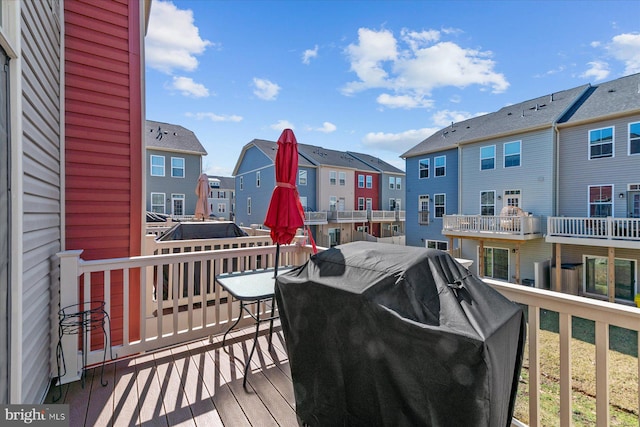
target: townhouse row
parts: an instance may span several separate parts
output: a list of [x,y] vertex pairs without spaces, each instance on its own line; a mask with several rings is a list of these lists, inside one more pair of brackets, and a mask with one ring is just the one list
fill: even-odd
[[505,107],[496,112],[450,124],[401,155],[406,160],[406,232],[408,245],[435,247],[474,261],[472,270],[481,276],[542,287],[624,303],[632,303],[638,291],[637,281],[640,258],[640,73],[596,85],[584,85]]
[[[400,237],[404,235],[404,172],[376,157],[360,153],[339,151],[298,143],[299,152],[297,186],[301,202],[305,212],[305,223],[309,228],[316,242],[320,245],[329,247],[356,240]],[[240,225],[262,225],[275,183],[275,159],[277,148],[277,142],[255,139],[243,147],[233,172],[236,182],[236,197],[235,222]]]

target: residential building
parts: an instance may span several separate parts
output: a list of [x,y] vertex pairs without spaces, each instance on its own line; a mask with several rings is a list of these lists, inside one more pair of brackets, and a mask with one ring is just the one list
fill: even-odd
[[145,141],[147,157],[146,194],[146,210],[153,212],[171,215],[175,217],[194,216],[197,198],[195,191],[199,177],[202,172],[202,159],[207,153],[196,136],[193,132],[179,125],[146,120]]
[[554,264],[567,267],[561,272],[558,268],[552,274],[552,282],[557,283],[565,282],[562,277],[572,273],[575,277],[564,291],[617,302],[631,303],[638,292],[638,265],[640,261],[640,74],[634,74],[590,87],[587,95],[566,120],[558,125],[559,140],[557,161],[558,183],[555,199],[557,208],[550,220],[545,241],[554,245]]
[[211,215],[221,220],[234,221],[235,219],[235,180],[233,177],[213,176],[209,175],[209,196],[208,196],[210,207]]
[[[58,252],[78,249],[86,260],[140,255],[142,242],[143,158],[143,39],[150,2],[99,2],[75,0],[52,1],[0,1],[0,85],[0,205],[0,403],[26,404],[41,403],[57,371],[55,345],[58,332],[58,310],[66,305],[60,294]],[[123,302],[121,297],[111,304],[113,344],[121,342],[123,334],[122,316]],[[98,280],[90,283],[97,297],[104,294],[105,282]],[[122,278],[112,277],[111,286],[114,296],[122,287]],[[139,284],[136,278],[130,281],[133,299],[139,298]],[[129,324],[128,337],[136,337],[140,333],[136,321]]]

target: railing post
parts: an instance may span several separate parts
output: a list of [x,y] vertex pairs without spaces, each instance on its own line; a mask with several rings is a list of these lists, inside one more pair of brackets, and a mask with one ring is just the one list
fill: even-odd
[[[60,309],[79,303],[79,293],[78,278],[80,274],[80,256],[84,250],[72,250],[61,252],[57,254],[60,259]],[[61,342],[62,355],[55,356],[60,357],[64,356],[64,360],[57,360],[61,367],[64,362],[67,371],[65,375],[60,378],[60,383],[63,384],[79,380],[82,372],[82,358],[79,354],[78,339],[78,335],[65,335],[59,338]]]
[[143,255],[153,255],[155,250],[156,245],[155,240],[156,236],[153,234],[146,234],[145,236],[144,251]]

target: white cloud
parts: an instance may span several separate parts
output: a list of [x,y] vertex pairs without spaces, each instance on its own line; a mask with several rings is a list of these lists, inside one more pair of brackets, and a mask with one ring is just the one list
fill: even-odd
[[253,93],[258,97],[265,100],[275,100],[281,88],[280,86],[266,79],[254,78],[253,80],[253,84],[255,88]]
[[233,115],[221,115],[211,112],[207,112],[189,113],[184,114],[188,117],[193,117],[199,120],[205,119],[209,119],[214,122],[239,122],[243,120],[243,116]]
[[603,80],[608,77],[610,73],[609,66],[606,62],[602,61],[592,61],[587,64],[589,68],[582,74],[581,73],[580,77],[588,79],[592,78],[596,81]]
[[302,62],[305,64],[309,64],[311,59],[313,58],[317,58],[318,52],[318,45],[315,45],[314,49],[308,49],[303,52],[302,58]]
[[637,34],[626,33],[613,37],[612,41],[608,46],[608,50],[614,58],[625,63],[625,68],[624,75],[634,74],[640,72],[640,34],[636,33]]
[[209,91],[204,85],[194,82],[192,78],[174,76],[172,83],[169,88],[180,91],[182,95],[189,96],[197,98],[209,96]]
[[382,105],[389,108],[400,108],[409,109],[421,107],[428,108],[433,107],[434,101],[430,99],[425,99],[424,96],[418,95],[392,95],[384,93],[377,97],[377,102]]
[[439,87],[452,86],[462,88],[472,85],[479,85],[496,93],[504,92],[510,85],[503,74],[494,71],[496,64],[492,57],[492,52],[464,48],[450,41],[440,41],[441,34],[453,34],[454,30],[442,31],[431,30],[418,32],[402,29],[399,42],[390,30],[377,31],[361,27],[358,31],[358,42],[349,45],[345,52],[351,64],[351,69],[359,79],[348,83],[343,87],[342,94],[349,95],[369,89],[384,89],[394,91],[393,95],[385,94],[378,97],[378,102],[389,107],[413,108],[431,106],[429,102],[424,101],[424,96],[429,96],[432,90]]
[[420,129],[415,129],[397,133],[371,132],[366,134],[362,141],[367,148],[374,149],[383,149],[401,154],[430,136],[435,132],[439,130],[439,128],[424,128]]
[[468,119],[475,116],[467,112],[461,111],[442,110],[435,113],[432,117],[433,123],[441,127],[449,126],[452,122],[457,123]]
[[328,134],[334,132],[338,129],[337,128],[333,123],[324,121],[322,127],[316,128],[310,127],[310,126],[306,128],[306,130],[311,131],[315,131],[324,133]]
[[273,129],[277,131],[282,131],[285,129],[290,129],[294,130],[295,129],[294,125],[290,122],[286,120],[279,120],[279,121],[269,126]]
[[171,2],[157,0],[153,2],[150,15],[148,32],[145,38],[145,62],[150,67],[169,74],[175,69],[190,71],[197,69],[199,63],[195,56],[202,54],[211,42],[200,37],[198,27],[194,26],[193,11],[179,9]]

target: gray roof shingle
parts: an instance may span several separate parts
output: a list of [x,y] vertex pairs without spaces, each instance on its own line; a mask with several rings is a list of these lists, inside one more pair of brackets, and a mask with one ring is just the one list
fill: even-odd
[[369,165],[350,155],[346,152],[329,149],[317,146],[302,144],[298,144],[300,153],[314,163],[318,165],[339,167],[364,171],[373,171],[377,172],[377,170]]
[[207,152],[193,132],[179,125],[165,123],[148,120],[146,120],[145,135],[145,147],[169,151],[177,151],[203,155],[207,155]]
[[374,168],[382,172],[400,174],[404,174],[405,172],[398,168],[392,165],[377,157],[367,154],[347,151],[348,154],[354,157]]

